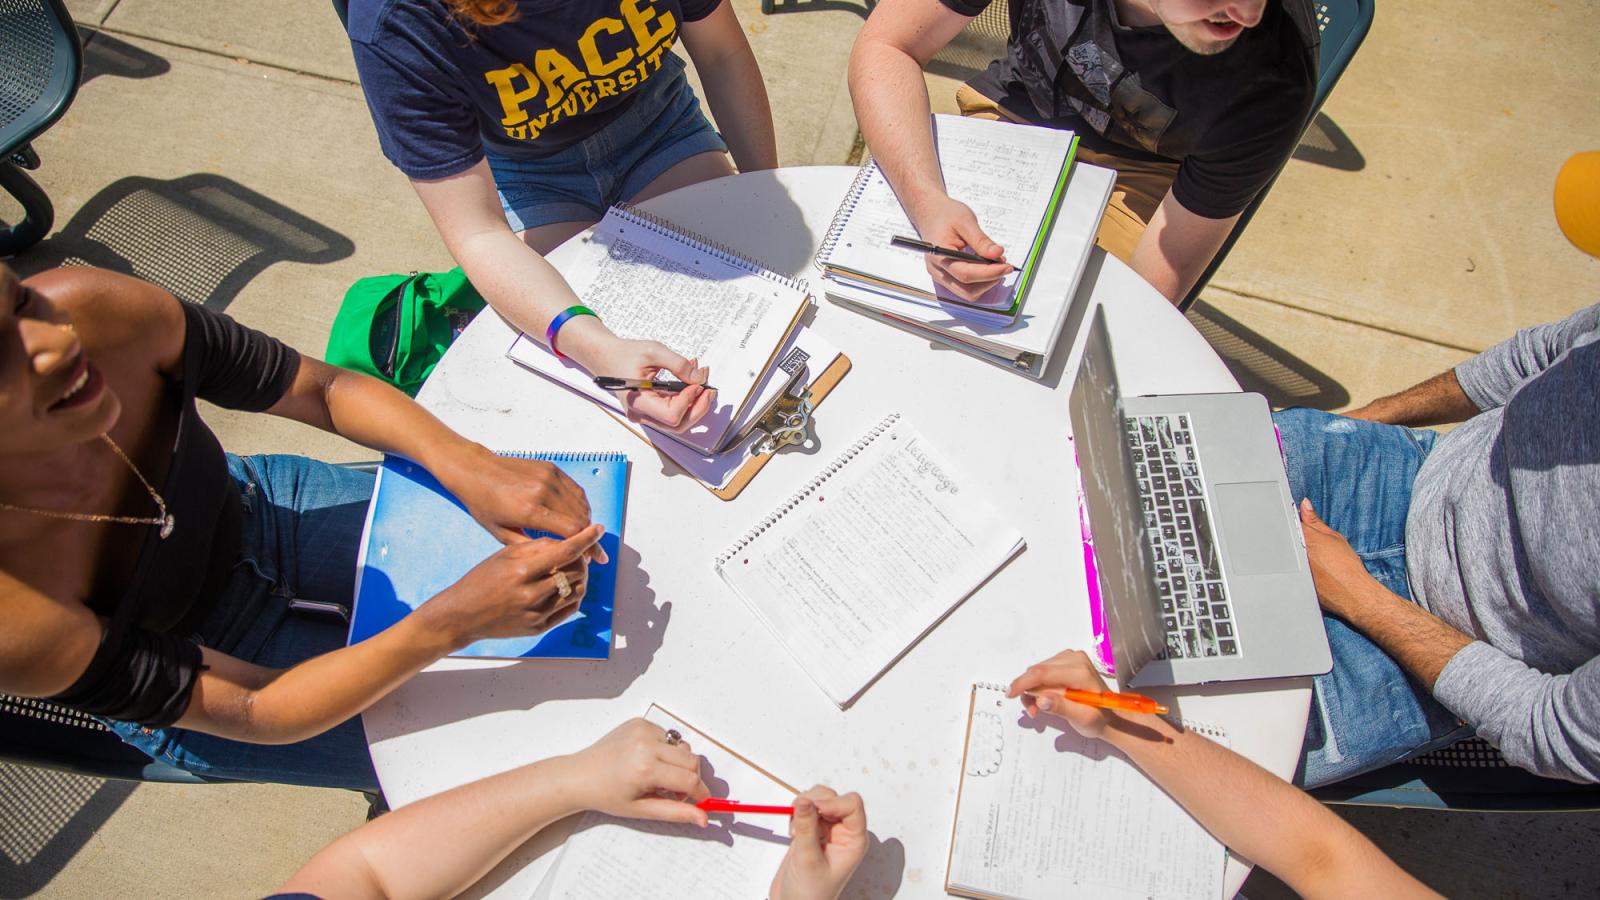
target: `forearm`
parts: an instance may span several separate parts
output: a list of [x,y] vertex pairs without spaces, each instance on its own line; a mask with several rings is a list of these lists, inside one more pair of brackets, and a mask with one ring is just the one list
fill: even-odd
[[1471,638],[1415,604],[1391,592],[1374,578],[1351,588],[1330,605],[1325,599],[1325,608],[1344,619],[1377,645],[1430,692],[1441,672],[1455,654],[1472,642]]
[[1366,405],[1346,412],[1349,417],[1390,424],[1416,427],[1459,422],[1477,415],[1479,410],[1459,385],[1455,371],[1451,369],[1403,391],[1374,400]]
[[856,43],[849,62],[849,88],[862,135],[876,162],[915,222],[917,207],[931,197],[943,197],[945,190],[931,129],[931,110],[921,66],[912,55],[895,46],[871,40],[867,34]]
[[1358,832],[1306,794],[1247,759],[1191,731],[1181,731],[1156,716],[1113,716],[1104,738],[1128,756],[1150,779],[1157,783],[1223,844],[1283,879],[1303,897],[1382,896],[1432,896],[1428,890],[1405,873]]
[[287,744],[313,737],[358,714],[431,663],[463,645],[465,641],[444,623],[434,623],[434,616],[420,609],[385,631],[355,645],[314,657],[282,671],[267,670],[203,648],[204,666],[189,707],[176,725],[231,739],[260,744]]
[[282,892],[299,891],[334,900],[345,898],[423,898],[455,896],[475,882],[512,851],[550,823],[580,810],[571,789],[570,757],[560,757],[527,765],[420,800],[368,823],[322,850],[281,888]]
[[739,171],[748,172],[776,168],[778,164],[776,141],[770,104],[757,62],[747,43],[741,40],[740,45],[707,65],[699,65],[703,74],[702,83],[708,105]]

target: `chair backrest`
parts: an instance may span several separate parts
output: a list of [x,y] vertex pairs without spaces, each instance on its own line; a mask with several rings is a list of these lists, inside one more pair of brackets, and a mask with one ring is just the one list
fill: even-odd
[[82,51],[77,32],[63,0],[0,0],[0,161],[31,141],[58,120],[73,100],[81,78]]
[[[1304,123],[1309,126],[1371,28],[1374,11],[1374,0],[1312,0],[1321,40],[1319,51],[1319,74],[1312,105]],[[1180,310],[1187,310],[1195,301],[1246,227],[1282,170],[1282,164],[1279,169],[1245,209],[1224,243],[1183,301],[1179,305]]]
[[1600,785],[1583,785],[1538,776],[1509,764],[1495,748],[1480,738],[1469,738],[1448,747],[1310,792],[1324,803],[1388,807],[1488,811],[1553,811],[1600,810]]

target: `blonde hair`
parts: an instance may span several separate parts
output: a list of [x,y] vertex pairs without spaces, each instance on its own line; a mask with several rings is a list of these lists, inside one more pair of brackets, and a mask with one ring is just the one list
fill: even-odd
[[515,20],[519,13],[515,0],[447,0],[447,4],[455,15],[471,25],[479,27],[493,27]]

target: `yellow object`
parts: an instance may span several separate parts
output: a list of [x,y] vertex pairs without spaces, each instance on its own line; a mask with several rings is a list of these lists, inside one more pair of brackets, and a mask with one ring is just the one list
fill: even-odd
[[1568,239],[1581,250],[1591,255],[1600,257],[1600,151],[1589,151],[1571,156],[1557,174],[1554,192],[1554,212],[1559,226]]

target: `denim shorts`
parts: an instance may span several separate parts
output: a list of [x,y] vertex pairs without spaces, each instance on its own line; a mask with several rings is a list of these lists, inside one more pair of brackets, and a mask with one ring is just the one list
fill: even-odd
[[[1346,538],[1370,574],[1391,592],[1411,601],[1407,575],[1405,533],[1413,483],[1437,437],[1436,432],[1363,421],[1309,409],[1288,409],[1273,415],[1282,439],[1293,499],[1309,498],[1320,518]],[[1415,756],[1470,736],[1472,732],[1371,640],[1338,618],[1323,616],[1334,664],[1331,672],[1313,679],[1313,699],[1296,782],[1306,787],[1321,786]]]
[[702,113],[699,101],[689,84],[681,58],[665,53],[661,68],[637,90],[638,95],[622,114],[591,136],[548,157],[534,160],[518,159],[485,150],[507,221],[515,232],[558,222],[599,220],[610,205],[631,199],[658,177],[687,158],[710,151],[727,151],[727,146]]
[[[372,474],[291,455],[229,456],[228,465],[243,508],[240,551],[234,569],[193,637],[202,645],[265,668],[282,669],[345,646],[348,626],[337,618],[290,609],[290,601],[297,598],[349,605],[353,598],[357,551],[374,480]],[[125,741],[155,759],[210,780],[254,781],[375,791],[379,790],[359,716],[314,737],[288,745],[251,744],[179,728],[152,729],[126,722],[103,720]]]

